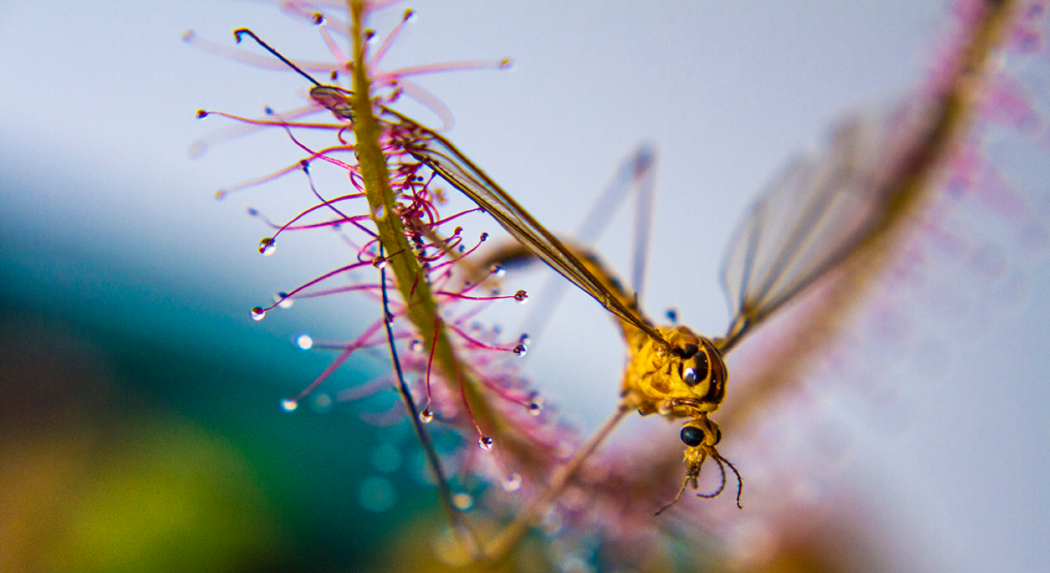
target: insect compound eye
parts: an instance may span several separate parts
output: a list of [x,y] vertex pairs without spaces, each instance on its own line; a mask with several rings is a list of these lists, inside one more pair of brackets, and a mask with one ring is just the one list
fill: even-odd
[[700,445],[704,439],[704,432],[699,428],[692,426],[686,426],[682,428],[680,436],[683,443],[689,447],[695,447]]
[[695,358],[695,362],[696,380],[699,381],[706,379],[708,376],[710,368],[708,356],[706,352],[699,352]]
[[694,386],[698,383],[697,373],[695,369],[691,368],[686,368],[683,372],[682,377],[684,382],[689,386]]

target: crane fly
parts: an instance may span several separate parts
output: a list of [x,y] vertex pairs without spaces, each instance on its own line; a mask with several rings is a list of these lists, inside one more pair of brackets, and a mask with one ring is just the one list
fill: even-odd
[[[703,463],[710,457],[719,466],[723,481],[716,491],[699,497],[716,497],[725,489],[725,465],[738,476],[737,507],[743,486],[738,470],[716,450],[722,436],[718,425],[709,417],[724,402],[729,374],[724,359],[748,334],[823,276],[886,235],[919,203],[932,173],[967,125],[986,60],[1004,35],[1014,2],[987,0],[948,86],[929,97],[917,97],[883,118],[850,118],[836,129],[827,154],[795,161],[764,191],[745,217],[723,261],[722,280],[733,316],[722,336],[706,337],[683,325],[657,326],[640,309],[636,297],[620,286],[598,257],[581,247],[571,247],[551,233],[444,136],[381,104],[381,119],[404,150],[486,211],[526,249],[601,304],[617,318],[628,350],[628,364],[622,379],[620,405],[607,423],[554,475],[548,488],[487,548],[484,554],[502,556],[561,493],[587,458],[629,411],[686,421],[679,434],[685,447],[686,476],[674,500],[660,511],[675,503],[689,485],[696,490]],[[247,34],[314,84],[309,96],[343,121],[354,122],[349,90],[318,83],[245,29],[237,32]]]

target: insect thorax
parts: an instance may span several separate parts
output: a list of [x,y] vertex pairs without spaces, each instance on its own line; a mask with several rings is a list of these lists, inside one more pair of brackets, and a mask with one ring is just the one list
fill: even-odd
[[686,327],[656,328],[670,346],[670,350],[639,331],[632,332],[628,341],[629,351],[629,362],[624,376],[622,393],[625,401],[644,415],[656,413],[672,418],[694,418],[716,410],[723,400],[728,373],[721,356],[710,340],[696,334]]

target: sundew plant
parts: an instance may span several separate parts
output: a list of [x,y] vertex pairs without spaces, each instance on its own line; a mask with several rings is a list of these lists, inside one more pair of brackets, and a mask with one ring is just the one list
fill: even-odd
[[[400,398],[399,417],[410,421],[427,460],[452,535],[431,547],[434,559],[449,565],[574,568],[599,563],[654,570],[760,566],[776,561],[810,507],[791,494],[812,465],[789,438],[776,433],[804,410],[822,370],[849,360],[846,325],[879,317],[872,293],[908,282],[960,228],[953,211],[976,196],[1019,230],[1013,240],[1034,252],[1043,248],[1046,232],[985,152],[989,133],[1016,132],[1038,144],[1045,129],[1040,100],[1024,86],[1025,66],[1045,65],[1045,3],[971,0],[953,3],[951,20],[924,84],[880,108],[858,111],[838,123],[826,150],[792,162],[761,192],[732,240],[721,272],[732,316],[724,331],[701,335],[670,317],[663,327],[643,313],[640,302],[651,215],[654,157],[645,148],[627,160],[616,180],[641,190],[632,285],[623,285],[590,242],[597,236],[587,222],[575,239],[551,233],[440,131],[451,124],[449,109],[412,80],[420,74],[507,67],[508,60],[457,62],[387,70],[383,61],[414,12],[389,31],[368,29],[369,14],[392,9],[386,2],[337,4],[284,1],[279,8],[315,29],[333,57],[329,62],[298,61],[293,47],[241,27],[228,42],[185,34],[184,39],[208,52],[301,76],[305,105],[250,118],[203,108],[197,116],[233,124],[199,142],[199,146],[260,130],[280,131],[302,155],[299,160],[218,192],[222,200],[282,178],[299,177],[311,201],[279,221],[254,208],[249,211],[268,229],[257,247],[262,257],[276,254],[290,233],[334,233],[333,248],[347,252],[347,263],[288,287],[247,313],[257,322],[297,301],[321,297],[374,306],[378,316],[342,342],[297,337],[299,348],[333,352],[331,365],[295,395],[284,397],[280,407],[292,413],[341,366],[366,352],[385,357],[389,372],[367,388],[395,388]],[[530,383],[525,365],[532,333],[507,332],[499,323],[501,307],[528,302],[530,293],[514,287],[517,266],[539,259],[613,315],[625,342],[627,359],[616,410],[593,436],[581,436]],[[675,422],[675,430],[603,446],[620,422],[634,412]],[[436,131],[398,110],[407,97],[420,103],[446,124]],[[470,234],[473,226],[505,230],[512,239],[492,249],[488,231]],[[431,552],[411,552],[402,561],[427,560]],[[314,178],[322,170],[343,174],[343,180]]]

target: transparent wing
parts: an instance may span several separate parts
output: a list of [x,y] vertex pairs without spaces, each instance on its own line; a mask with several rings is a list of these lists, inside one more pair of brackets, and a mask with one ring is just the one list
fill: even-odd
[[655,340],[664,340],[639,313],[627,307],[564,246],[561,242],[446,139],[440,135],[391,110],[386,110],[401,121],[405,136],[401,143],[406,151],[468,197],[497,220],[511,235],[558,272],[595,299],[616,316],[646,332]]
[[734,318],[721,348],[727,352],[751,329],[850,254],[884,224],[904,190],[892,183],[908,144],[927,115],[920,109],[904,109],[885,117],[866,119],[851,116],[835,130],[830,147],[823,156],[812,156],[794,160],[755,203],[734,238],[723,265],[723,282]]
[[[573,243],[569,245],[575,254],[597,257],[588,247],[596,243],[608,228],[614,216],[624,204],[628,195],[633,194],[636,198],[635,236],[630,289],[636,299],[642,294],[646,262],[651,234],[650,228],[655,191],[656,150],[648,144],[642,144],[623,160],[611,180],[596,200],[575,233]],[[535,340],[539,338],[553,314],[558,303],[564,295],[567,283],[552,275],[545,283],[542,291],[545,305],[533,311],[523,325],[523,330]],[[611,276],[601,264],[588,268],[606,285],[611,285]],[[640,303],[636,303],[639,313],[644,316]],[[600,267],[603,272],[595,272]]]

